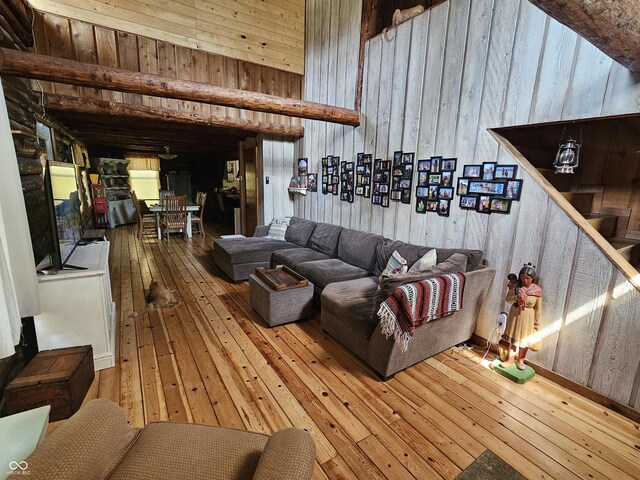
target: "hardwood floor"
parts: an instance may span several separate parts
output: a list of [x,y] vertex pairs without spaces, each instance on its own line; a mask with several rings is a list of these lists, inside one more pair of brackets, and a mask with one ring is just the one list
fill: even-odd
[[[313,478],[419,478],[454,478],[488,448],[529,478],[602,478],[623,479],[640,478],[640,425],[539,376],[524,385],[517,385],[491,372],[480,348],[448,351],[410,368],[383,383],[320,328],[319,318],[268,329],[248,304],[248,283],[232,284],[212,262],[213,231],[209,228],[206,240],[172,237],[170,244],[148,235],[138,242],[133,225],[111,230],[111,278],[118,319],[118,367],[100,371],[87,398],[106,397],[120,403],[130,423],[139,426],[155,420],[185,421],[233,427],[268,433],[290,426],[308,429],[317,444],[317,461]],[[129,318],[130,313],[145,310],[144,292],[153,278],[177,291],[179,306]]]

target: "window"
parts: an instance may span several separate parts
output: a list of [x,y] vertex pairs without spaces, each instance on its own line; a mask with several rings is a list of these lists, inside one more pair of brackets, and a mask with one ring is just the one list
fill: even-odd
[[135,191],[138,199],[141,200],[157,200],[158,198],[160,186],[160,179],[158,171],[150,170],[129,170],[129,177],[131,190]]

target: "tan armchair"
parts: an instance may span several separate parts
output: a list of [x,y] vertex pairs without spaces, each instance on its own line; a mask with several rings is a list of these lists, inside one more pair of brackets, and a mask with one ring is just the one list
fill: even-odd
[[[107,399],[97,399],[90,402],[51,434],[26,460],[31,480],[69,480],[73,479],[118,480],[188,480],[212,479],[217,480],[251,479],[260,480],[305,480],[311,478],[315,459],[315,445],[310,435],[304,430],[292,428],[279,431],[271,436],[223,427],[167,422],[151,423],[141,430],[129,426],[120,407]],[[23,475],[14,474],[10,479],[24,478]]]

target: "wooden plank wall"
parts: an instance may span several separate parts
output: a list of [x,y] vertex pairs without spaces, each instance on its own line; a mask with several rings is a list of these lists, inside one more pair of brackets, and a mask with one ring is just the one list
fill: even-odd
[[31,5],[38,10],[129,33],[156,39],[165,42],[282,70],[299,74],[304,74],[304,33],[305,29],[304,0],[253,0],[230,2],[223,0],[182,0],[178,2],[157,0],[30,0]]
[[[291,163],[281,161],[285,158],[290,159],[294,157],[294,142],[282,142],[280,138],[263,135],[259,135],[257,139],[258,150],[257,155],[257,181],[263,190],[265,195],[258,195],[259,200],[263,198],[262,208],[258,207],[258,225],[262,225],[270,222],[272,218],[289,216],[293,215],[293,207],[294,203],[292,197],[288,194],[287,189],[290,179],[293,174]],[[269,184],[264,180],[269,176]]]
[[[360,150],[388,160],[393,150],[416,151],[416,159],[438,155],[458,157],[458,177],[464,164],[494,161],[511,164],[515,161],[486,131],[492,127],[637,112],[640,108],[640,84],[628,71],[525,0],[457,0],[443,3],[385,35],[373,38],[366,46],[362,125],[355,129],[305,121],[306,135],[298,144],[296,155],[308,157],[311,170],[317,171],[321,157],[331,154],[352,162]],[[450,218],[415,214],[413,206],[396,204],[384,209],[359,196],[352,205],[331,195],[313,194],[295,198],[295,215],[386,235],[390,237],[436,247],[482,248],[488,263],[498,271],[476,333],[485,338],[493,337],[496,315],[505,308],[503,298],[506,275],[528,261],[538,265],[544,294],[543,332],[546,336],[544,350],[528,355],[534,362],[639,410],[638,382],[640,325],[632,312],[640,310],[639,295],[547,194],[524,172],[523,200],[513,204],[511,215],[482,215],[452,206]],[[357,57],[357,28],[359,4],[349,16],[342,15],[342,1],[307,1],[307,34],[305,100],[352,105],[353,57]],[[283,157],[287,169],[295,160]]]
[[[157,40],[116,30],[94,26],[85,22],[49,14],[37,14],[34,25],[37,53],[85,62],[187,80],[191,80],[231,88],[239,88],[291,98],[301,98],[302,79],[301,75],[258,65],[251,63],[173,44],[163,40]],[[43,81],[39,82],[45,92],[86,97],[95,99],[122,102],[129,104],[187,110],[200,113],[262,121],[270,121],[287,125],[301,125],[301,119],[291,117],[270,115],[267,120],[265,113],[248,111],[193,102],[88,88]]]

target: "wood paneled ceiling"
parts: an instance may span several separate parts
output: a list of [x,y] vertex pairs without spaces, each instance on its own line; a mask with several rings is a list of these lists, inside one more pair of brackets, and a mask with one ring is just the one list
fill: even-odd
[[38,10],[171,43],[178,45],[225,56],[298,74],[304,74],[305,0],[238,0],[231,2],[227,0],[183,0],[177,1],[153,0],[29,0],[30,4]]

